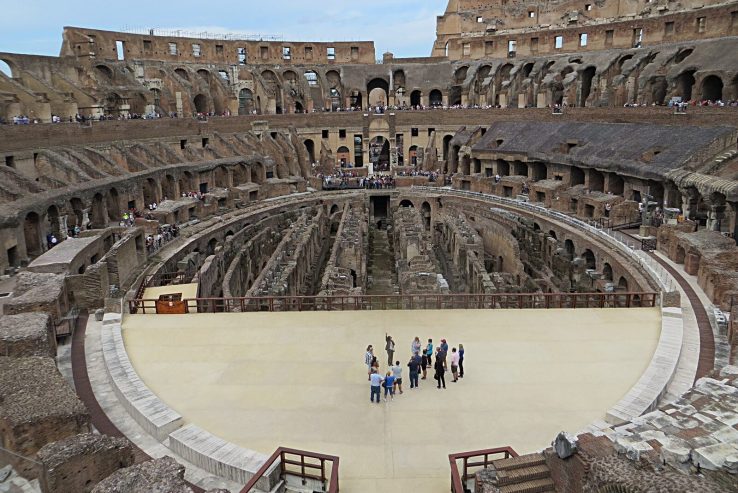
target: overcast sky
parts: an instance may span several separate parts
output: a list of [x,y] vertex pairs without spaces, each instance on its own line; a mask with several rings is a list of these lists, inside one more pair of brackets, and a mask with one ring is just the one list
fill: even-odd
[[231,0],[131,0],[120,2],[106,2],[99,0],[0,0],[0,52],[58,55],[61,44],[63,26],[75,26],[111,30],[160,28],[196,31],[261,33],[281,36],[287,41],[319,41],[374,40],[378,59],[384,51],[392,51],[397,57],[429,56],[435,36],[435,18],[444,12],[448,0],[243,0],[239,1]]

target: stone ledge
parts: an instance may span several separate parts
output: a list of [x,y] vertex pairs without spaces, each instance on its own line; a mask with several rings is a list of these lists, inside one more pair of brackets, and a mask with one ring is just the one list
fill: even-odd
[[118,319],[106,313],[101,331],[102,350],[107,371],[111,379],[115,393],[123,406],[136,422],[151,435],[161,442],[165,440],[171,432],[182,426],[182,417],[166,405],[154,394],[150,390],[137,375],[128,358],[123,342],[120,323],[120,315],[116,314]]
[[668,386],[674,377],[681,352],[684,327],[681,308],[670,308],[661,308],[662,316],[662,328],[659,342],[649,365],[638,381],[621,400],[617,403],[607,412],[605,420],[612,425],[621,425],[657,408],[659,400],[666,394]]
[[[191,424],[173,431],[169,436],[169,448],[179,456],[213,474],[241,484],[248,482],[266,461],[268,456],[243,448],[219,438],[204,430]],[[261,491],[271,491],[280,481],[278,466],[279,462],[275,462],[264,477],[257,482],[256,487]]]

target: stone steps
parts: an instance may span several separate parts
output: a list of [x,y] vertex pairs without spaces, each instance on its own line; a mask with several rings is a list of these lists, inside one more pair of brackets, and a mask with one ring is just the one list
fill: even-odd
[[513,469],[497,471],[497,482],[499,486],[503,486],[511,484],[548,478],[550,475],[550,469],[545,465],[539,465],[537,466],[525,467]]
[[548,479],[541,479],[519,483],[511,485],[503,486],[499,488],[500,493],[542,493],[555,492],[555,484],[550,478]]
[[545,458],[540,454],[529,454],[505,459],[501,459],[492,461],[493,466],[497,471],[518,469],[545,465]]
[[492,463],[496,473],[495,485],[499,488],[500,493],[526,493],[555,492],[555,486],[550,476],[550,471],[542,454],[535,453],[512,458],[496,460]]

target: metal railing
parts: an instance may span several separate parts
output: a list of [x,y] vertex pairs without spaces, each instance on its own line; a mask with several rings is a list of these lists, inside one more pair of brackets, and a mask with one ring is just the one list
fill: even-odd
[[[481,468],[485,469],[491,464],[493,460],[505,459],[518,456],[514,449],[508,446],[503,447],[452,454],[449,455],[449,459],[451,471],[451,493],[465,493],[466,489],[465,486],[468,480],[475,477],[476,472],[470,473],[470,468]],[[460,459],[462,462],[462,467],[460,472],[458,462]]]
[[[194,298],[181,300],[182,313],[202,313],[320,311],[408,310],[479,309],[546,309],[655,307],[658,303],[658,292],[614,292],[612,293],[524,293],[381,295],[325,296],[286,296],[222,298]],[[157,304],[162,301],[153,299],[134,299],[129,301],[130,313],[152,314],[157,312]]]
[[441,193],[449,195],[456,195],[480,200],[529,211],[575,227],[612,246],[639,265],[648,276],[654,281],[661,291],[668,292],[675,290],[676,286],[672,277],[664,268],[646,254],[638,249],[640,245],[635,239],[615,230],[602,228],[596,221],[588,223],[570,215],[546,208],[542,206],[514,199],[495,195],[445,188],[440,188],[420,186],[413,186],[411,189],[429,193]]
[[[323,490],[327,493],[339,493],[339,457],[283,447],[279,447],[269,458],[246,484],[240,493],[249,493],[255,488],[258,481],[264,477],[276,461],[279,460],[280,478],[284,480],[286,476],[295,476],[301,479],[304,486],[308,480],[320,481]],[[329,470],[327,462],[331,463]]]

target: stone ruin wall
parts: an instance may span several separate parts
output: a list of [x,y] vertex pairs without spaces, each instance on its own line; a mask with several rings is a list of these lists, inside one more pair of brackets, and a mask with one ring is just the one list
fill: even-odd
[[327,262],[321,283],[320,295],[360,295],[365,293],[367,281],[368,225],[368,213],[366,205],[361,201],[347,202],[336,214],[340,214],[340,221],[330,256]]

